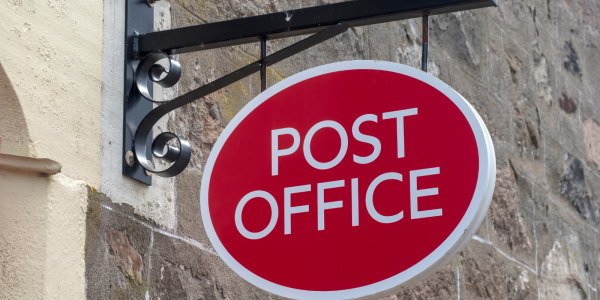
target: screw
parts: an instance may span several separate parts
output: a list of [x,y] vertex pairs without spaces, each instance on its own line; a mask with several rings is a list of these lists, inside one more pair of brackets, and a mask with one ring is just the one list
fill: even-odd
[[154,7],[155,4],[159,1],[161,0],[147,0],[148,4],[150,7]]
[[135,164],[135,158],[133,152],[130,150],[126,152],[125,157],[126,164],[130,167],[133,167]]

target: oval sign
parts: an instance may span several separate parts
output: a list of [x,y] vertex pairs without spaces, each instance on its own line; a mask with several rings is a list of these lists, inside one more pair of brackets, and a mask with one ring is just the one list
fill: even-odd
[[226,127],[213,148],[205,168],[201,191],[201,210],[204,225],[213,247],[230,268],[251,283],[269,292],[294,299],[332,299],[373,298],[399,291],[423,279],[447,263],[470,239],[484,217],[493,193],[495,177],[495,156],[490,136],[483,122],[472,106],[459,94],[441,81],[419,70],[399,64],[374,61],[350,61],[325,65],[302,72],[281,81],[249,102]]

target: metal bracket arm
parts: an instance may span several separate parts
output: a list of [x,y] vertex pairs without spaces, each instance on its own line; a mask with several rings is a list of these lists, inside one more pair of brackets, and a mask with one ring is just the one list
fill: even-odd
[[172,55],[256,42],[265,36],[270,40],[309,34],[318,32],[329,26],[342,22],[351,27],[370,25],[419,17],[425,11],[432,15],[489,7],[497,7],[497,0],[354,0],[263,15],[212,23],[156,32],[142,34],[139,39],[139,52],[144,53],[160,50]]

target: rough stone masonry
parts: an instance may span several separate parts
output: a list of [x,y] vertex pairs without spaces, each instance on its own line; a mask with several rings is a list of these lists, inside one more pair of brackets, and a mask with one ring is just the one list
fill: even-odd
[[[600,67],[600,2],[595,0],[499,0],[499,7],[430,17],[430,73],[453,87],[476,108],[491,133],[497,156],[497,180],[493,200],[486,218],[469,244],[449,264],[420,284],[385,299],[596,299],[600,264]],[[254,287],[233,273],[217,256],[204,232],[199,209],[199,194],[203,168],[213,145],[225,126],[242,107],[261,91],[258,73],[169,114],[167,129],[190,140],[194,152],[189,168],[175,179],[175,228],[169,229],[142,215],[129,205],[115,203],[100,191],[90,190],[87,226],[86,262],[87,298],[92,299],[275,299],[280,298]],[[392,61],[419,68],[421,48],[421,20],[415,19],[356,28],[269,68],[268,79],[270,85],[306,69],[333,62],[360,59]],[[326,0],[163,0],[158,7],[157,29],[167,29],[220,21],[333,2]],[[240,46],[179,55],[184,75],[177,86],[161,93],[168,98],[188,92],[259,59],[258,44]],[[268,42],[268,52],[272,53],[303,38],[299,37]]]

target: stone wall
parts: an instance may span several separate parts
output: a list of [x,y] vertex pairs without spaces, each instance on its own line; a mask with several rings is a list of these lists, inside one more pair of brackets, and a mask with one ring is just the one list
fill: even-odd
[[[600,212],[600,78],[600,2],[591,0],[542,0],[512,1],[499,0],[499,7],[430,17],[430,73],[447,83],[473,104],[491,133],[497,156],[497,180],[493,200],[486,218],[470,243],[445,267],[420,284],[386,299],[596,299],[600,272],[599,231]],[[174,227],[166,226],[129,204],[118,204],[103,193],[90,192],[88,216],[87,273],[88,299],[278,299],[237,277],[217,256],[204,232],[199,209],[199,193],[203,167],[214,143],[225,126],[242,107],[260,92],[259,76],[254,75],[169,114],[166,128],[190,140],[194,150],[190,167],[173,181]],[[384,60],[419,67],[421,51],[421,20],[416,19],[351,29],[339,36],[269,68],[268,79],[270,85],[301,71],[332,62],[357,59]],[[175,28],[328,3],[324,0],[171,0],[161,5],[158,22]],[[164,98],[186,93],[258,59],[260,49],[254,44],[180,55],[184,75],[175,88],[162,91]],[[269,41],[268,52],[272,53],[302,38]]]

